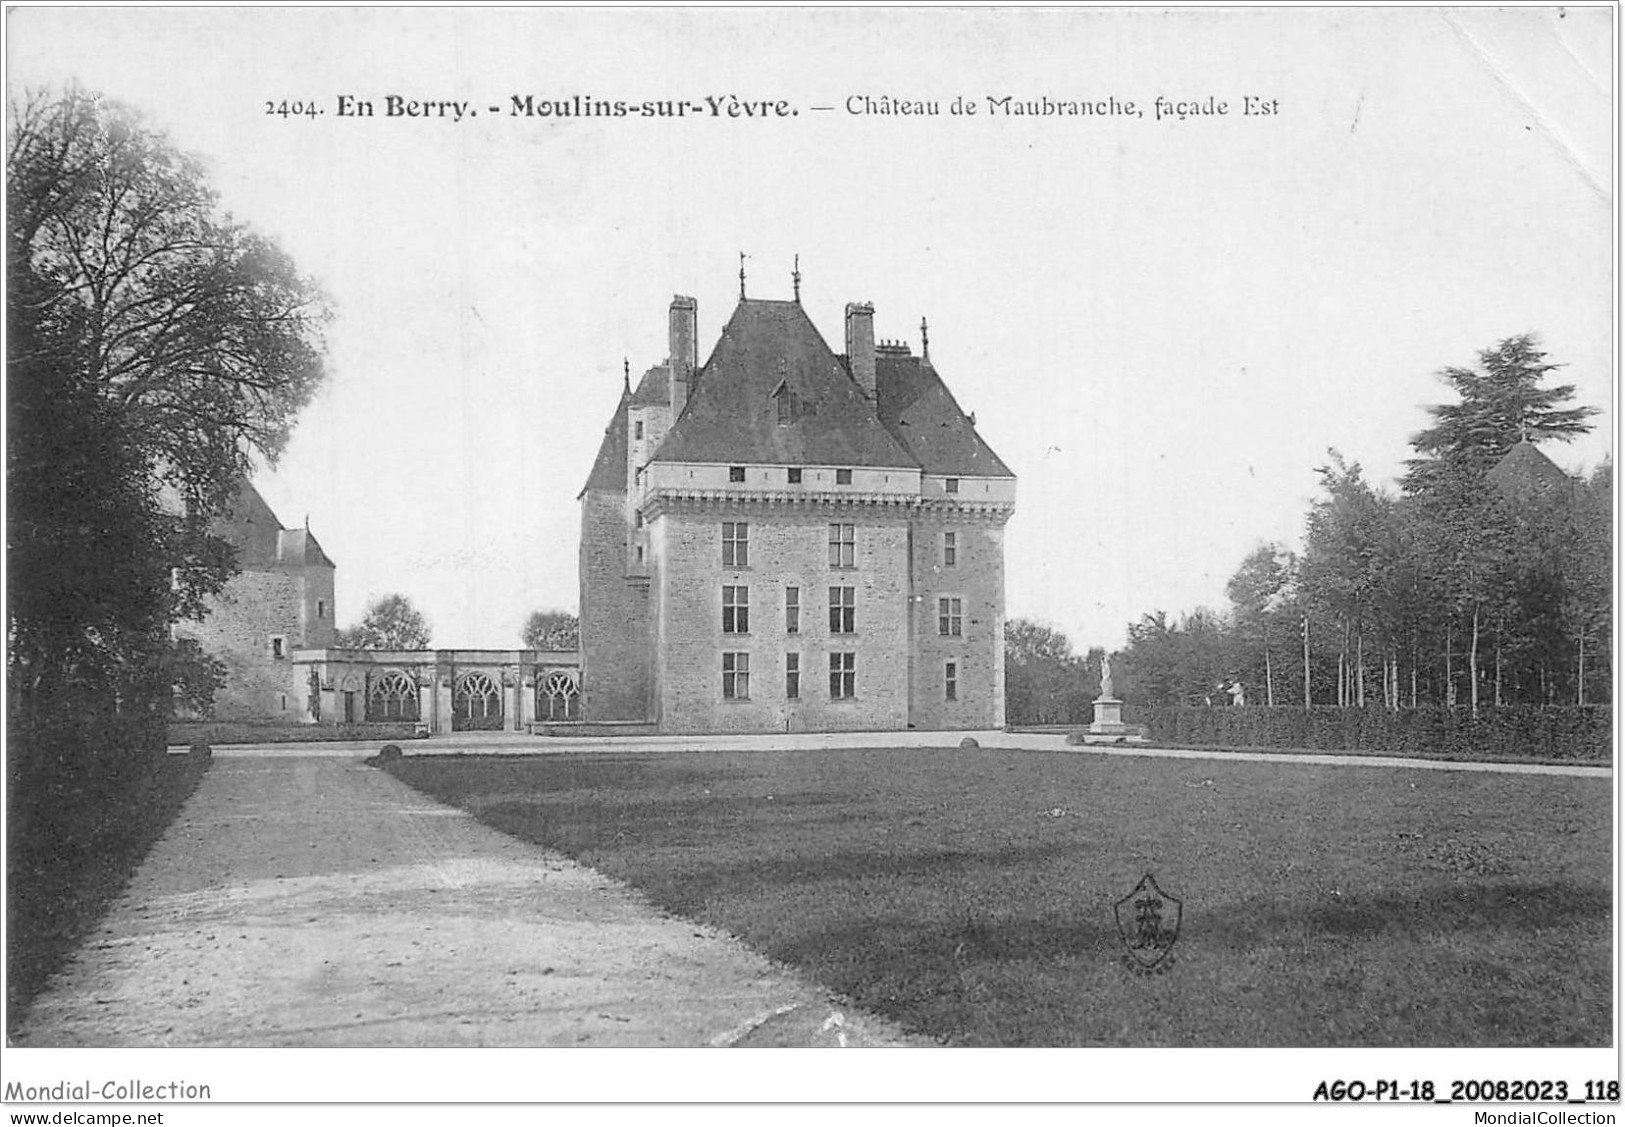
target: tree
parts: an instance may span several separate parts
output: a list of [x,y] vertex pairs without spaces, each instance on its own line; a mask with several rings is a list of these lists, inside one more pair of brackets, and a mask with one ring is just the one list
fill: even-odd
[[336,640],[339,648],[382,650],[419,650],[428,648],[431,638],[431,628],[426,618],[403,594],[389,594],[372,601],[358,626],[339,631]]
[[1059,724],[1080,721],[1089,714],[1089,703],[1098,692],[1099,665],[1097,656],[1091,673],[1088,663],[1073,653],[1071,642],[1063,632],[1046,624],[1023,618],[1008,619],[1005,631],[1006,714],[1011,723]]
[[1295,555],[1278,543],[1261,544],[1250,553],[1227,583],[1226,591],[1235,609],[1233,618],[1238,662],[1245,667],[1236,672],[1265,686],[1265,705],[1274,706],[1278,658],[1276,650],[1287,636],[1297,631],[1297,622],[1291,611],[1298,562]]
[[212,715],[215,693],[226,684],[227,668],[223,663],[207,654],[195,639],[179,638],[170,642],[167,655],[168,679],[172,689],[172,710],[175,715],[206,718]]
[[1409,460],[1403,488],[1412,494],[1437,486],[1441,470],[1448,465],[1476,475],[1489,470],[1520,439],[1568,441],[1592,429],[1587,419],[1598,412],[1592,407],[1560,407],[1574,395],[1574,385],[1541,388],[1542,380],[1563,365],[1549,362],[1534,333],[1507,338],[1492,348],[1479,351],[1477,368],[1447,367],[1437,374],[1459,394],[1458,402],[1428,407],[1435,423],[1412,437],[1411,444],[1420,456]]
[[1504,600],[1512,568],[1517,532],[1505,505],[1493,490],[1484,489],[1482,477],[1464,468],[1446,468],[1435,477],[1426,495],[1420,500],[1423,517],[1418,547],[1439,603],[1447,612],[1444,654],[1446,705],[1455,704],[1455,655],[1459,628],[1466,633],[1470,710],[1477,716],[1481,692],[1480,659],[1486,624]]
[[1116,688],[1117,694],[1127,702],[1136,704],[1169,705],[1181,703],[1177,628],[1169,625],[1166,612],[1158,610],[1141,616],[1140,622],[1128,626],[1128,642]]
[[1608,645],[1612,635],[1612,534],[1613,530],[1612,461],[1605,461],[1576,490],[1570,534],[1565,540],[1567,586],[1565,615],[1576,649],[1574,696],[1576,704],[1594,703],[1597,699],[1588,689],[1588,680],[1594,679],[1603,693],[1600,700],[1608,701]]
[[168,693],[168,623],[202,614],[204,597],[220,588],[234,567],[230,547],[207,533],[256,456],[273,463],[323,374],[321,330],[328,314],[319,293],[278,249],[222,214],[197,162],[179,153],[132,110],[76,89],[14,103],[7,154],[8,475],[10,497],[9,662],[13,710],[39,721],[98,698],[115,702],[122,715],[160,711],[155,695]]
[[1393,555],[1390,500],[1377,492],[1364,480],[1360,464],[1347,462],[1337,451],[1331,450],[1329,464],[1317,468],[1325,495],[1313,502],[1307,519],[1303,565],[1303,587],[1310,605],[1332,619],[1342,639],[1339,651],[1337,704],[1364,706],[1366,685],[1365,641],[1384,579],[1384,573]]
[[541,651],[571,651],[579,648],[579,622],[576,616],[560,610],[537,610],[529,616],[521,632],[521,641],[526,649]]

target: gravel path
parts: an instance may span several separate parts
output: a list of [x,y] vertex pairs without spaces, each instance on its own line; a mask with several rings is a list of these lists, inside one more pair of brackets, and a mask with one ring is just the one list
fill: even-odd
[[627,889],[561,856],[493,831],[353,758],[326,757],[219,757],[103,924],[32,1007],[16,1043],[32,1046],[876,1045],[905,1040],[879,1020],[838,1006],[822,990],[721,934],[658,912]]

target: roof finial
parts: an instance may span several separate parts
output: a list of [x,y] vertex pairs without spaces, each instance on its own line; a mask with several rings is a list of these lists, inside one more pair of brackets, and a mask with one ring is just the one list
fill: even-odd
[[792,274],[794,300],[798,305],[800,302],[800,291],[801,275],[799,269],[799,254],[794,255],[794,266]]
[[922,315],[920,327],[921,331],[922,353],[922,360],[929,362],[929,345],[928,326],[926,318]]
[[629,358],[623,356],[623,392],[630,395],[630,373]]
[[746,297],[746,275],[745,266],[746,254],[742,250],[739,254],[740,262],[739,278],[740,282],[740,299],[743,301]]

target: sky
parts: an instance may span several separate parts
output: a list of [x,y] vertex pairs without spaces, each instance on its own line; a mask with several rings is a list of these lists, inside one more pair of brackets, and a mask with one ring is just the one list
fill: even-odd
[[[133,105],[206,164],[226,210],[279,243],[333,300],[328,377],[278,464],[255,481],[286,526],[308,523],[337,565],[339,624],[354,623],[372,598],[403,592],[428,615],[437,646],[513,648],[532,609],[576,609],[579,493],[620,393],[623,359],[637,374],[664,358],[666,308],[675,293],[697,297],[702,359],[737,301],[741,251],[751,297],[788,298],[798,254],[804,307],[837,352],[845,302],[873,301],[877,336],[917,342],[926,316],[936,369],[1020,481],[1007,536],[1007,612],[1059,625],[1079,648],[1123,645],[1127,625],[1149,611],[1225,606],[1224,582],[1258,542],[1296,543],[1331,447],[1391,486],[1430,405],[1450,396],[1435,374],[1518,332],[1537,331],[1580,403],[1603,409],[1592,436],[1546,451],[1568,470],[1594,468],[1613,448],[1612,10],[1569,6],[1528,9],[889,10],[9,9],[8,92],[75,81]],[[508,111],[523,96],[685,101],[699,108],[679,119],[526,117]],[[1142,114],[1015,116],[999,109],[1015,102],[1133,102]],[[387,116],[388,99],[468,103],[475,116]],[[856,113],[885,99],[936,106],[936,115]],[[782,104],[789,116],[727,113],[744,102]],[[339,116],[344,96],[373,103],[373,118]],[[1156,97],[1199,111],[1157,121]],[[315,105],[317,117],[271,114],[282,102]]]

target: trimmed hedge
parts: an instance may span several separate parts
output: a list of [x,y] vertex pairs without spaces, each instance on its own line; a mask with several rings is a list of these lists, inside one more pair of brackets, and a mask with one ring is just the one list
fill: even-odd
[[149,849],[169,826],[211,764],[206,754],[170,755],[141,743],[151,741],[151,725],[103,723],[89,747],[71,747],[59,727],[48,747],[11,745],[7,867],[7,914],[8,918],[6,1028],[14,1037],[29,1004],[103,916]]
[[263,724],[223,721],[183,721],[169,723],[167,739],[171,745],[205,743],[215,745],[395,740],[414,738],[416,725],[411,722],[366,723],[343,725],[308,724]]
[[1417,708],[1391,712],[1380,707],[1342,708],[1327,706],[1311,708],[1245,706],[1241,707],[1125,707],[1125,720],[1146,726],[1151,741],[1202,746],[1377,752],[1465,759],[1513,759],[1612,762],[1611,708],[1607,706],[1529,706],[1481,707],[1475,720],[1467,709]]

